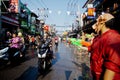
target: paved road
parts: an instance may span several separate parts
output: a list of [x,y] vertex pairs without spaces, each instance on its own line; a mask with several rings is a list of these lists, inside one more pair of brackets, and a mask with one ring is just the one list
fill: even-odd
[[16,66],[9,66],[9,65],[4,68],[0,69],[1,70],[0,73],[0,80],[90,80],[89,77],[89,59],[88,55],[85,54],[80,56],[77,54],[76,54],[75,50],[71,47],[62,43],[60,43],[58,49],[58,51],[54,51],[54,53],[56,57],[57,58],[52,61],[53,65],[44,75],[39,75],[38,71],[37,70],[37,58],[36,51],[32,49],[28,50],[28,52],[24,61],[20,64]]

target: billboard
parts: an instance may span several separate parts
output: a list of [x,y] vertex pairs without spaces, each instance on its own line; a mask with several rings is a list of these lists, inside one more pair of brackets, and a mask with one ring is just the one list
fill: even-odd
[[89,18],[90,19],[95,17],[95,9],[93,8],[88,8],[87,18]]
[[9,3],[10,1],[9,6],[9,10],[8,8],[9,12],[15,13],[18,13],[19,11],[19,0],[10,0]]
[[93,4],[88,4],[87,17],[89,19],[91,19],[95,17],[95,7],[94,9]]

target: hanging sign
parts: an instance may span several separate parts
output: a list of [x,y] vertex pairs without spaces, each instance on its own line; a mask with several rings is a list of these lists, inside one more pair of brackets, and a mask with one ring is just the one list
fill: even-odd
[[93,4],[89,4],[88,6],[87,17],[89,19],[91,19],[95,17],[95,8],[93,8]]
[[19,11],[18,7],[19,5],[19,0],[10,0],[9,9],[8,8],[9,12],[18,13]]

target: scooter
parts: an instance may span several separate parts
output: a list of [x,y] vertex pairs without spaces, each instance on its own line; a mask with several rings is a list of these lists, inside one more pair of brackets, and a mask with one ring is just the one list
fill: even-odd
[[[21,50],[21,51],[17,51],[13,54],[11,59],[9,59],[9,54],[10,54],[8,50],[9,50],[9,47],[6,47],[0,50],[0,65],[6,65],[9,61],[13,63],[17,63],[15,62],[20,61],[20,57],[21,59],[20,54],[22,52],[22,54],[25,49],[25,46],[23,46]],[[24,54],[23,54],[24,56],[26,55]]]
[[26,53],[26,46],[24,44],[21,49],[14,53],[13,58],[11,62],[16,63],[17,63],[17,64],[22,62],[24,60]]
[[4,65],[8,63],[9,59],[8,60],[9,56],[8,51],[9,47],[6,47],[0,50],[0,65]]
[[39,50],[38,57],[38,72],[44,73],[45,70],[49,69],[52,65],[52,54],[50,52],[50,46],[49,46],[51,41],[49,40],[46,41],[46,42],[42,44]]

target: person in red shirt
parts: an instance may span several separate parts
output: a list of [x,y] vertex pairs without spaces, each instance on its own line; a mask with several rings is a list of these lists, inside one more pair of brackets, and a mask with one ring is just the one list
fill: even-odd
[[58,45],[59,40],[57,36],[54,38],[55,46],[57,49]]
[[120,80],[120,34],[115,30],[111,29],[112,23],[114,23],[114,18],[111,14],[107,13],[100,15],[97,20],[97,26],[94,27],[95,31],[100,36],[97,36],[97,37],[93,39],[93,43],[92,44],[88,49],[91,53],[90,61],[91,71],[93,78],[93,80]]

